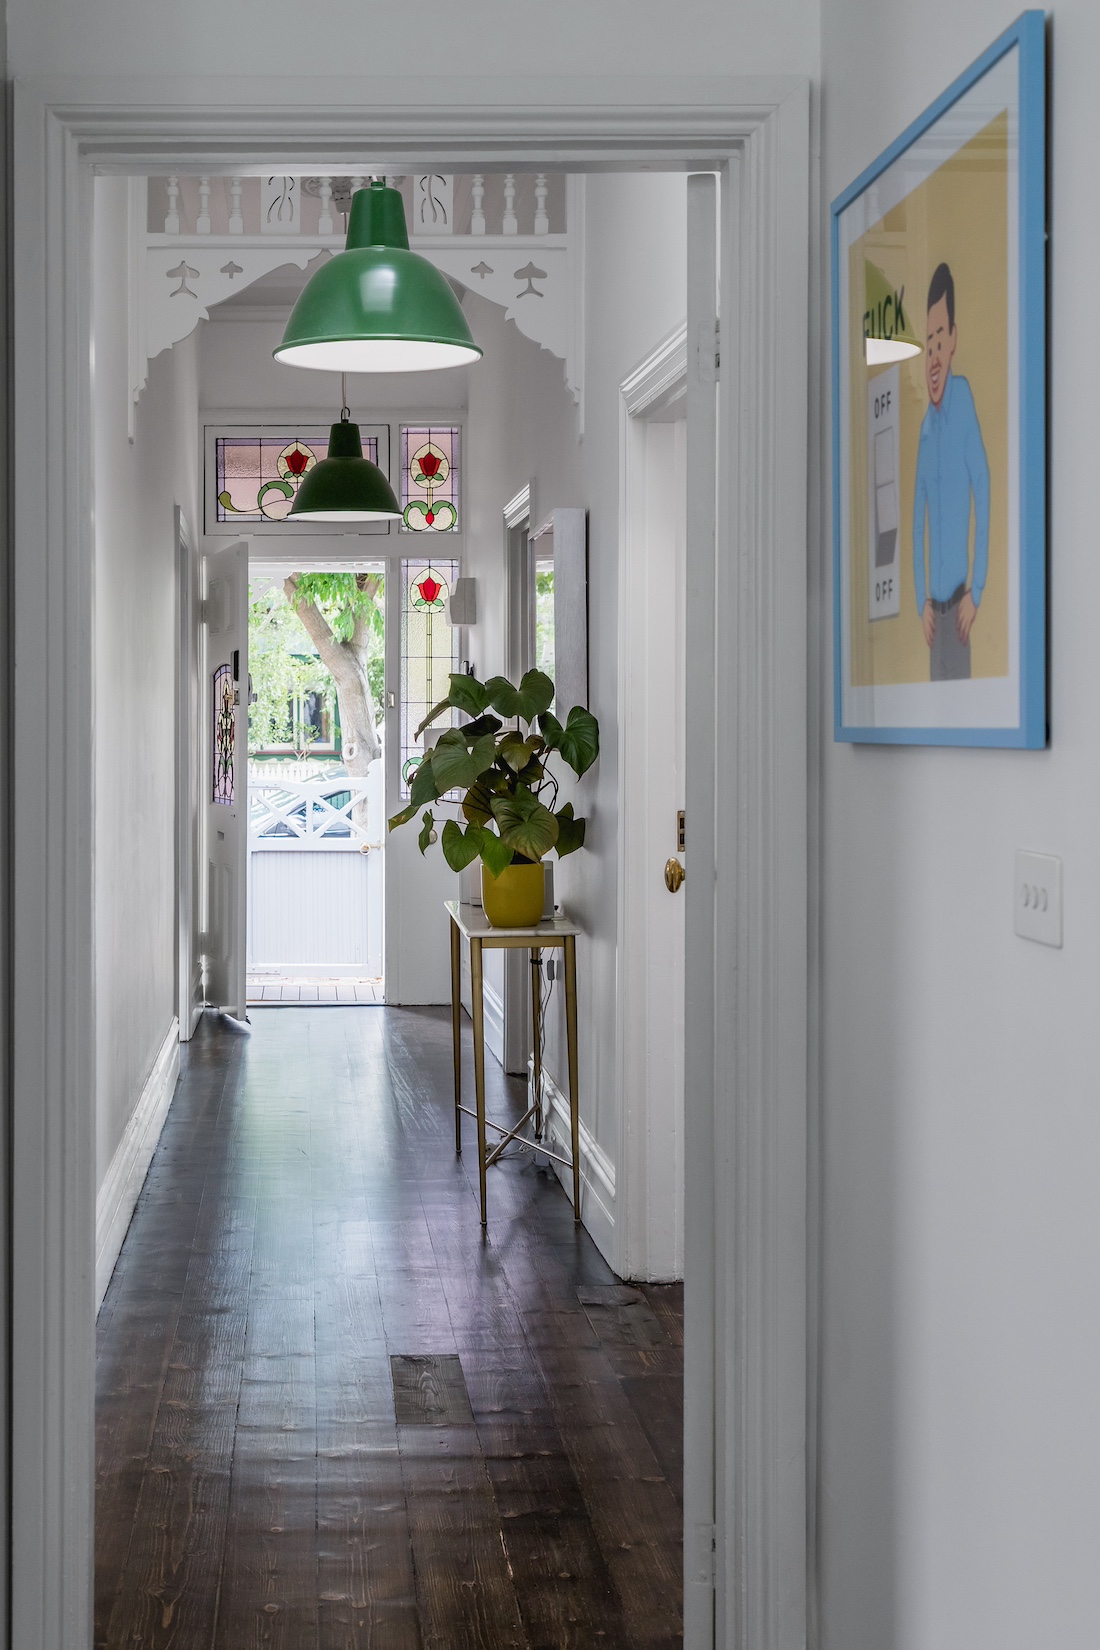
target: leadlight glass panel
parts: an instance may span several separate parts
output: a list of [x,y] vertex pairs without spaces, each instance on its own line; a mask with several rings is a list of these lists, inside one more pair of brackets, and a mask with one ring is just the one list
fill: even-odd
[[[274,522],[288,517],[301,478],[328,453],[328,434],[285,432],[268,435],[219,436],[216,441],[217,500],[217,523]],[[377,465],[379,444],[377,436],[363,433],[363,455]]]
[[[403,560],[401,635],[402,660],[401,727],[401,795],[407,796],[412,776],[425,750],[423,738],[417,739],[414,732],[427,714],[447,694],[450,673],[457,668],[457,634],[446,620],[445,603],[458,572],[457,560]],[[435,726],[440,731],[451,723],[444,714]]]
[[457,427],[437,425],[402,426],[401,435],[403,524],[405,529],[416,532],[443,532],[460,530],[459,499],[460,431]]
[[212,802],[232,806],[235,798],[235,694],[231,665],[226,663],[218,666],[213,675],[212,696]]

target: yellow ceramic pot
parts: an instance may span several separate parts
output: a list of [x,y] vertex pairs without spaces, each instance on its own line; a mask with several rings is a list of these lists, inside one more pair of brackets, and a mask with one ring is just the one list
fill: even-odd
[[487,919],[493,928],[522,928],[536,925],[542,918],[545,899],[545,880],[543,863],[537,862],[513,864],[505,868],[499,876],[494,876],[485,864],[481,865],[482,898]]

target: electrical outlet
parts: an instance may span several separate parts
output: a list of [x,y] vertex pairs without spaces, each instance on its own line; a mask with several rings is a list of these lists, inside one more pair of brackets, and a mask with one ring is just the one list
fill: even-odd
[[1062,862],[1060,857],[1020,850],[1016,852],[1014,901],[1015,931],[1019,936],[1058,948],[1062,947]]

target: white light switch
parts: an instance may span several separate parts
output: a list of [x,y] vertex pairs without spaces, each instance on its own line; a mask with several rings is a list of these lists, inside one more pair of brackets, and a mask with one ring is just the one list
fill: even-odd
[[1062,947],[1062,860],[1057,856],[1018,850],[1015,862],[1015,932],[1022,937],[1055,947]]

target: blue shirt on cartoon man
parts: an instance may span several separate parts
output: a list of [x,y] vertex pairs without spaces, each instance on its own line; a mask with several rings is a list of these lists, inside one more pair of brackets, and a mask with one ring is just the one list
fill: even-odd
[[[931,680],[964,679],[970,676],[970,633],[978,612],[987,577],[990,515],[990,471],[969,381],[950,371],[957,342],[954,283],[947,264],[939,265],[929,289],[926,369],[929,403],[921,424],[913,512],[913,561],[916,604],[929,648]],[[972,499],[975,522],[973,570],[970,565],[970,524]]]

